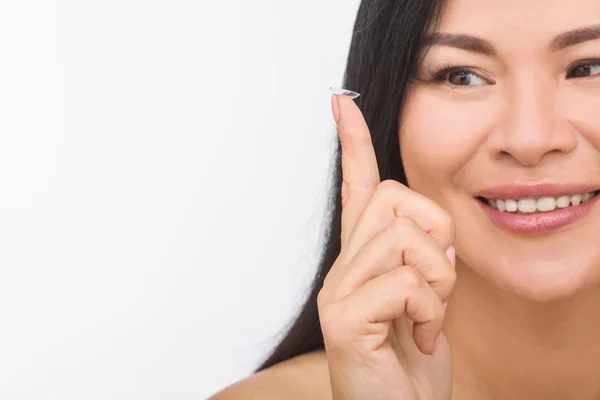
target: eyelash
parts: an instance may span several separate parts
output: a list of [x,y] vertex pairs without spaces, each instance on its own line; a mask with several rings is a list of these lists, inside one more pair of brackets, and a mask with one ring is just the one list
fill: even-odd
[[[444,83],[450,73],[463,72],[469,74],[473,74],[479,76],[482,74],[477,73],[473,67],[466,66],[456,63],[452,63],[448,62],[448,63],[443,64],[439,67],[434,69],[430,74],[431,78],[429,79],[433,82],[438,83]],[[452,85],[455,86],[460,86],[458,85]]]
[[[489,80],[476,71],[476,68],[462,65],[457,63],[448,62],[433,70],[429,74],[430,78],[429,80],[434,83],[449,84],[450,86],[459,88],[464,87],[470,87],[474,85],[455,85],[447,82],[448,75],[452,73],[461,72],[468,74],[472,74],[477,76],[484,80],[489,82]],[[582,79],[581,77],[569,78],[568,75],[570,75],[574,69],[586,66],[600,66],[600,54],[591,56],[591,58],[580,60],[568,66],[567,79]],[[600,77],[600,74],[598,74],[587,78]]]

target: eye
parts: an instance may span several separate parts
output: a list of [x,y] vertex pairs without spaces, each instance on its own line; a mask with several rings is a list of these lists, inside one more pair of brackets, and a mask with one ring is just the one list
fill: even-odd
[[435,81],[443,82],[447,83],[453,86],[475,86],[484,85],[488,84],[487,80],[482,77],[478,74],[468,69],[451,68],[441,71],[435,75]]
[[587,61],[581,62],[570,69],[567,75],[567,78],[579,78],[592,77],[600,74],[600,60],[589,60]]

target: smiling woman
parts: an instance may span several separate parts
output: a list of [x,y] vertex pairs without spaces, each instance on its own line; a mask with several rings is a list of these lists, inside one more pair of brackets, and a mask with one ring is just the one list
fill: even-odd
[[600,399],[600,355],[598,307],[600,303],[600,246],[595,245],[600,226],[598,199],[600,179],[600,5],[596,0],[492,0],[404,1],[363,0],[357,16],[345,77],[345,88],[362,94],[355,100],[343,95],[332,96],[332,109],[340,139],[332,178],[331,207],[326,231],[328,235],[309,298],[284,339],[254,375],[216,394],[213,399],[434,399],[471,400]]

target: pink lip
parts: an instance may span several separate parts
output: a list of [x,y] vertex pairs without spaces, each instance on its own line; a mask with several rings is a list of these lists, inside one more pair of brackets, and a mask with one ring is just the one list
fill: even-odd
[[589,193],[594,192],[600,189],[600,185],[578,184],[554,183],[540,183],[542,184],[524,185],[509,185],[490,188],[483,190],[475,194],[475,197],[484,197],[487,199],[512,199],[549,197],[558,197],[566,195],[572,195]]
[[[578,221],[587,215],[598,201],[600,195],[596,195],[591,199],[576,206],[572,205],[566,208],[558,209],[548,212],[533,214],[519,214],[506,212],[502,212],[481,201],[477,201],[486,215],[487,215],[495,226],[503,230],[519,234],[542,234],[557,230],[568,226]],[[583,193],[589,193],[584,191]]]

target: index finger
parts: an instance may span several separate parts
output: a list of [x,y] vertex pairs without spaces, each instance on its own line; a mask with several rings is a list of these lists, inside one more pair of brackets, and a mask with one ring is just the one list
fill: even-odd
[[378,166],[369,130],[364,117],[351,97],[333,94],[332,99],[332,106],[334,110],[334,115],[337,106],[339,118],[337,130],[341,146],[342,180],[341,191],[342,208],[341,225],[341,245],[343,249],[347,243],[355,224],[363,210],[369,201],[380,181]]

